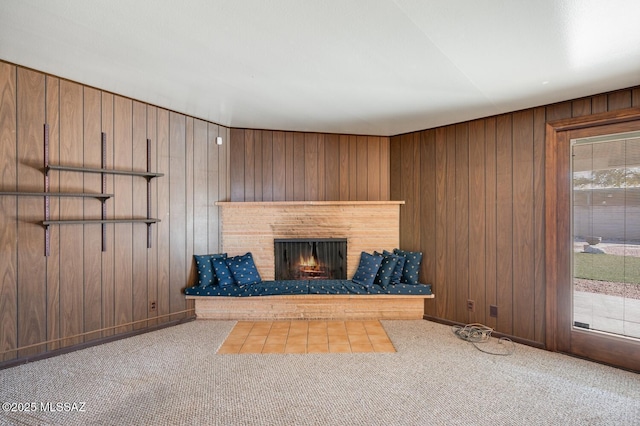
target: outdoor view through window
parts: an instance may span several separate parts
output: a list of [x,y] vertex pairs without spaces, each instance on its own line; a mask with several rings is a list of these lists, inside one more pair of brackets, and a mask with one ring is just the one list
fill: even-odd
[[640,339],[640,132],[629,133],[572,140],[572,175],[573,283],[573,328]]

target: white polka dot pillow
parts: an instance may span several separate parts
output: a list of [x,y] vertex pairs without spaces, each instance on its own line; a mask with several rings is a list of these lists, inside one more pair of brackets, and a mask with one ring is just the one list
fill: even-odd
[[261,278],[256,267],[251,253],[247,253],[244,255],[231,257],[226,259],[226,262],[235,282],[238,286],[242,286],[256,284],[262,282]]
[[394,249],[394,253],[405,258],[406,260],[403,268],[401,280],[402,283],[415,285],[419,284],[419,272],[423,254],[420,252],[411,252],[398,249]]
[[358,268],[352,279],[353,282],[359,284],[369,287],[373,286],[375,278],[377,274],[383,259],[383,256],[370,254],[362,251]]
[[198,274],[198,282],[195,284],[200,287],[204,287],[217,285],[217,280],[214,269],[212,261],[214,258],[223,259],[227,257],[226,252],[221,254],[194,255],[194,259],[195,261]]

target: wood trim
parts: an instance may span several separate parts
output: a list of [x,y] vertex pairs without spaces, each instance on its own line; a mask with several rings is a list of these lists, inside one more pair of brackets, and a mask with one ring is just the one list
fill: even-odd
[[[0,370],[28,363],[42,360],[80,350],[118,340],[135,336],[192,321],[196,319],[195,314],[182,319],[164,323],[159,325],[153,324],[146,328],[142,328],[118,335],[110,335],[92,340],[86,340],[84,343],[72,346],[68,346],[58,349],[51,350],[47,352],[41,353],[33,356],[14,359],[4,362],[0,362]],[[188,312],[194,312],[194,309],[189,309]],[[55,342],[53,339],[49,342]]]
[[[30,349],[45,344],[57,343],[63,341],[71,339],[76,339],[96,333],[102,332],[125,326],[131,326],[147,322],[147,318],[134,321],[128,323],[111,326],[72,335],[55,339],[51,339],[34,344],[22,346],[8,351],[0,352],[0,356],[12,351],[19,350]],[[159,316],[157,318],[167,317],[179,314],[185,314],[194,313],[195,309],[194,308]],[[117,339],[126,337],[126,335],[117,337]],[[185,321],[183,319],[177,321]],[[87,346],[81,345],[83,347]]]
[[[553,121],[547,122],[547,129],[551,129],[556,133],[569,130],[574,130],[584,128],[589,128],[611,124],[617,124],[637,120],[640,116],[640,108],[627,108],[623,109],[602,113],[592,115],[561,119]],[[547,146],[549,146],[549,138],[547,138]]]
[[[629,369],[639,370],[640,345],[627,339],[611,336],[573,331],[571,327],[571,312],[566,308],[570,303],[570,264],[569,254],[571,249],[570,238],[569,167],[569,143],[572,138],[585,136],[590,132],[623,132],[638,127],[631,122],[640,120],[640,108],[630,108],[616,111],[548,122],[546,128],[545,207],[545,217],[547,225],[545,236],[546,250],[546,348],[550,350],[566,352]],[[585,345],[589,345],[589,351],[584,350]],[[604,127],[612,126],[609,130]]]

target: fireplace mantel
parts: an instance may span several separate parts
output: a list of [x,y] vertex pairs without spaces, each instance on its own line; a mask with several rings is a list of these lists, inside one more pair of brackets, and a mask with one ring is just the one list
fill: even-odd
[[219,201],[214,204],[223,207],[237,207],[241,208],[252,207],[258,207],[262,206],[266,207],[273,206],[329,206],[333,205],[340,206],[364,206],[387,205],[404,205],[406,201],[281,201],[259,202],[225,202]]
[[230,256],[252,252],[257,268],[263,279],[270,280],[274,278],[274,239],[289,238],[347,238],[347,277],[351,277],[357,268],[361,252],[391,250],[399,245],[399,227],[400,207],[405,201],[276,201],[274,202],[216,202],[221,211],[222,241],[222,250]]

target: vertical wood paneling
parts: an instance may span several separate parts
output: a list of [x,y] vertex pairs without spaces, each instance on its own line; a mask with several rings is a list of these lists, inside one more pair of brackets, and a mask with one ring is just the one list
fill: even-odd
[[294,134],[288,131],[285,135],[285,200],[290,201],[295,200],[294,191],[294,163],[295,159],[294,150]]
[[231,201],[245,201],[245,183],[244,172],[245,160],[244,158],[245,150],[244,146],[245,142],[245,137],[244,130],[236,129],[231,129],[229,145],[230,143],[230,167],[229,174],[231,182]]
[[268,131],[263,131],[262,136],[262,201],[273,201],[273,177],[274,173],[273,166],[274,153],[273,138],[272,132]]
[[[47,350],[59,349],[60,345],[57,340],[60,336],[60,244],[59,235],[60,227],[53,226],[49,228],[50,245],[52,249],[46,260],[47,279],[47,340],[53,340],[47,346]],[[60,80],[46,75],[46,121],[49,126],[49,160],[51,164],[60,164],[60,143],[59,139],[60,109]],[[54,220],[60,219],[60,198],[50,198],[50,217]],[[50,191],[60,191],[60,173],[49,173]]]
[[318,200],[318,143],[317,134],[313,133],[304,134],[304,200],[309,201]]
[[543,107],[534,109],[534,140],[533,144],[534,156],[533,160],[534,192],[534,295],[534,303],[535,341],[540,342],[545,342],[545,300],[546,294],[545,277],[546,273],[545,262],[545,200],[544,196],[545,192],[545,111]]
[[[158,313],[158,247],[158,231],[161,224],[156,224],[151,226],[152,235],[151,248],[148,253],[147,261],[148,268],[147,301],[147,305],[148,318],[152,318],[157,317]],[[158,151],[157,147],[158,143],[157,134],[157,116],[158,108],[151,106],[147,106],[147,136],[150,140],[149,156],[150,160],[149,169],[152,171],[158,171]],[[158,184],[165,178],[156,178],[151,180],[150,187],[151,202],[150,209],[150,215],[155,218],[159,218],[158,209]],[[148,326],[154,326],[158,324],[156,320],[147,321]],[[156,302],[156,307],[155,311],[150,309],[151,302]]]
[[[459,319],[461,301],[469,297],[476,301],[476,315],[493,303],[499,306],[498,320],[485,316],[486,324],[504,332],[540,342],[545,341],[545,302],[544,132],[546,122],[640,105],[640,88],[628,89],[453,126],[393,138],[230,129],[0,62],[0,136],[1,188],[5,190],[43,191],[43,123],[50,124],[50,163],[98,167],[100,162],[100,130],[107,132],[107,168],[146,170],[146,137],[151,138],[151,168],[166,175],[152,180],[152,215],[163,220],[153,227],[152,249],[147,249],[145,225],[107,225],[107,251],[100,251],[100,227],[95,225],[51,226],[51,257],[44,257],[44,231],[38,223],[43,219],[44,199],[36,197],[0,197],[0,342],[0,362],[133,329],[130,325],[81,337],[81,333],[178,311],[188,307],[181,292],[193,274],[191,255],[197,250],[216,252],[220,248],[217,200],[282,199],[406,199],[412,203],[401,207],[406,217],[401,230],[406,247],[426,252],[420,278],[433,283],[436,299],[426,305],[427,314],[451,320]],[[107,175],[107,191],[116,195],[106,202],[108,218],[146,216],[146,180],[136,177]],[[101,213],[98,200],[50,199],[52,219],[93,218]],[[53,171],[50,175],[51,190],[99,191],[100,175]],[[17,351],[12,349],[67,336],[72,338]],[[148,312],[149,301],[157,301],[157,311]],[[223,146],[214,143],[217,135],[223,136]]]
[[[435,237],[436,233],[436,176],[435,172],[436,157],[435,130],[429,130],[420,133],[420,152],[419,171],[420,177],[418,185],[419,189],[418,193],[420,197],[420,210],[419,214],[420,222],[420,236],[419,247],[423,254],[423,259],[419,276],[421,282],[428,283],[434,283],[436,278],[436,251],[437,241]],[[425,300],[425,314],[435,316],[435,305],[432,300]],[[383,140],[383,145],[388,146]]]
[[485,252],[485,296],[486,304],[483,309],[485,313],[485,324],[490,327],[495,328],[497,324],[496,318],[489,316],[489,309],[491,305],[497,305],[497,191],[497,170],[496,131],[496,118],[487,118],[485,122],[485,186],[486,190],[485,213],[485,231],[486,235]]
[[244,201],[250,202],[255,200],[255,166],[256,162],[255,157],[255,145],[254,136],[256,132],[253,130],[248,129],[244,131]]
[[172,177],[170,169],[170,133],[169,112],[158,108],[157,115],[157,171],[164,174],[163,178],[157,179],[157,217],[162,220],[156,225],[158,229],[157,250],[158,267],[157,272],[157,316],[163,317],[157,320],[161,323],[169,321],[165,315],[170,313],[170,264],[171,224],[170,223],[170,182]]
[[555,104],[546,108],[547,121],[552,121],[572,117],[572,102],[564,102],[562,103]]
[[[230,157],[230,129],[181,115],[164,110],[67,81],[0,62],[0,163],[2,170],[0,189],[7,191],[44,191],[44,123],[49,125],[49,163],[96,168],[102,167],[101,131],[106,133],[106,168],[141,171],[147,169],[147,138],[151,139],[150,170],[165,173],[164,177],[151,179],[151,216],[160,218],[161,222],[152,226],[152,248],[147,248],[146,225],[106,224],[106,251],[102,251],[101,225],[50,225],[50,256],[44,256],[44,229],[39,223],[44,219],[44,197],[0,196],[0,267],[0,320],[0,363],[136,329],[186,316],[182,314],[146,322],[147,318],[183,311],[187,306],[182,290],[189,283],[193,251],[197,248],[220,250],[219,217],[214,201],[229,201],[232,184],[228,178]],[[115,196],[106,201],[107,218],[138,218],[147,216],[147,181],[140,177],[106,174],[106,192]],[[92,198],[50,198],[51,219],[100,219],[102,212],[100,201]],[[101,174],[74,172],[50,171],[50,191],[101,192]],[[223,136],[223,145],[211,145],[210,136]],[[149,311],[149,302],[156,302],[157,310]],[[262,147],[269,153],[275,149]]]
[[535,266],[534,245],[534,180],[533,169],[534,159],[533,138],[533,110],[526,110],[513,114],[513,264],[513,333],[530,340],[535,340],[535,303],[531,303],[535,298],[535,277],[534,270]]
[[300,133],[294,133],[293,138],[293,201],[305,201],[305,178],[306,174],[305,153],[305,143],[304,134]]
[[[219,161],[219,173],[217,177],[219,184],[219,194],[220,200],[230,200],[230,182],[229,178],[230,148],[229,144],[223,144],[220,148],[218,157]],[[220,126],[215,126],[218,130],[218,135],[224,138],[224,140],[229,140],[230,136],[230,129]]]
[[[438,300],[436,304],[436,317],[445,318],[447,314],[446,310],[450,287],[447,283],[447,253],[446,249],[447,233],[447,207],[446,188],[447,166],[447,141],[445,128],[441,128],[435,129],[435,204],[434,206],[436,218],[435,238],[436,240],[436,269],[435,280],[432,285],[432,289],[437,296]],[[394,155],[393,145],[392,147],[392,159]],[[394,170],[392,167],[392,176],[394,176]]]
[[381,137],[380,140],[379,172],[380,178],[380,187],[379,200],[390,200],[390,155],[389,151],[390,147],[388,137]]
[[350,149],[350,142],[349,144],[350,137],[346,135],[339,135],[340,155],[340,173],[339,171],[340,179],[339,187],[340,193],[340,200],[345,201],[350,200],[350,161],[349,157]]
[[[115,326],[115,225],[111,224],[106,224],[106,251],[102,253],[102,327],[108,329],[103,332],[103,336],[111,336],[116,332],[109,327]],[[106,135],[106,168],[114,168],[114,139],[113,135],[114,125],[114,96],[107,93],[102,93],[102,130]],[[106,175],[106,182],[107,193],[114,194],[115,183],[113,175]],[[115,204],[113,199],[106,201],[108,217],[115,217]]]
[[[414,172],[413,182],[407,197],[407,201],[410,201],[410,208],[408,212],[410,216],[411,223],[419,223],[420,219],[421,206],[420,199],[420,183],[421,179],[420,172],[420,163],[421,159],[420,154],[420,133],[415,133],[412,141],[410,155],[413,162],[413,174]],[[418,227],[414,233],[413,233],[406,239],[407,243],[403,248],[405,250],[420,251],[420,227]]]
[[[169,301],[170,313],[185,309],[186,303],[184,296],[181,292],[185,285],[186,280],[187,210],[185,184],[187,178],[186,161],[186,117],[170,111],[169,116],[170,139],[169,144],[169,217],[170,237],[169,264],[170,268],[169,293]],[[245,180],[246,185],[249,180]]]
[[469,123],[469,260],[469,298],[475,302],[475,310],[469,312],[469,323],[485,323],[486,308],[485,259],[485,250],[486,244],[485,231],[486,215],[485,201],[486,197],[485,164],[485,123],[482,119]]
[[390,200],[401,200],[402,174],[402,149],[401,136],[395,136],[390,138],[389,167],[389,182]]
[[262,138],[262,132],[258,131],[254,131],[253,134],[253,171],[254,193],[253,201],[262,201],[263,193],[263,161]]
[[[114,239],[115,253],[115,298],[114,302],[115,318],[115,325],[128,324],[133,321],[133,269],[133,225],[129,223],[115,224],[115,235]],[[115,95],[114,102],[114,168],[124,170],[132,170],[132,101]],[[132,217],[133,211],[133,177],[124,175],[115,175],[114,180],[114,191],[118,196],[114,197],[115,217],[120,218],[127,218]],[[129,325],[116,328],[116,333],[126,332],[133,328]]]
[[497,245],[496,249],[497,265],[497,301],[498,311],[496,330],[509,334],[513,332],[513,193],[512,136],[512,115],[502,115],[497,118],[497,162],[499,166],[497,170],[497,187],[496,191],[497,205]]
[[328,201],[332,201],[341,200],[340,191],[340,167],[341,163],[340,158],[340,135],[326,135],[325,139],[325,199]]
[[591,98],[587,98],[585,99],[580,99],[572,102],[572,116],[575,117],[591,114]]
[[[18,346],[17,250],[17,222],[15,216],[17,205],[17,197],[0,196],[0,345],[0,362],[14,359],[17,355],[16,351],[10,351]],[[16,67],[0,61],[0,158],[2,158],[3,171],[0,175],[0,188],[5,191],[17,191],[17,160],[16,120],[17,116],[16,95]]]
[[456,141],[456,152],[455,209],[456,280],[456,317],[459,322],[468,322],[469,316],[466,304],[469,293],[469,158],[468,123],[455,125]]
[[325,134],[318,134],[317,137],[318,146],[317,151],[318,152],[317,161],[318,168],[317,173],[317,193],[316,200],[326,200],[326,175],[325,177],[326,169],[325,158],[326,154],[325,147]]
[[446,150],[445,203],[446,207],[445,220],[446,235],[445,244],[445,271],[447,294],[445,310],[453,319],[457,318],[457,292],[456,271],[457,267],[456,250],[456,207],[455,202],[456,190],[456,131],[455,126],[446,126],[446,141],[445,146]]
[[[226,180],[218,178],[226,169],[226,161],[225,154],[229,144],[225,143],[218,145],[212,142],[219,136],[224,136],[220,130],[219,126],[209,123],[207,125],[207,140],[211,142],[208,146],[207,176],[208,194],[208,199],[206,204],[208,213],[207,216],[208,236],[207,241],[207,253],[217,253],[220,245],[220,214],[219,207],[215,205],[215,201],[220,200],[226,200],[226,195],[225,188]],[[203,228],[195,228],[200,231]],[[197,200],[197,202],[202,202],[202,200]]]
[[273,132],[272,139],[273,152],[272,167],[273,174],[272,185],[273,201],[284,201],[286,198],[286,148],[285,133],[277,131],[278,132]]
[[[83,304],[84,294],[83,283],[84,279],[83,250],[84,241],[83,226],[79,225],[70,225],[60,227],[60,263],[66,267],[60,269],[60,327],[61,337],[76,336],[83,332],[84,320],[84,308]],[[60,155],[68,165],[83,166],[83,88],[78,84],[62,80],[60,84]],[[84,219],[83,199],[73,198],[60,199],[60,213],[63,217],[73,219]],[[68,172],[60,172],[60,191],[77,192],[83,192],[83,176],[76,173]],[[81,343],[83,338],[64,339],[61,346],[66,346]]]
[[358,200],[358,155],[357,136],[349,136],[349,152],[348,156],[349,166],[349,175],[348,179],[349,187],[349,200],[354,201]]
[[[42,227],[36,223],[41,220],[45,202],[42,198],[22,197],[17,200],[17,214],[20,219],[17,224],[17,263],[18,267],[17,276],[19,283],[17,287],[18,305],[18,346],[26,346],[46,340],[46,263],[44,255],[44,233]],[[45,120],[45,79],[43,75],[36,72],[17,67],[17,188],[21,191],[42,191],[44,179],[41,169],[43,164],[43,127]],[[43,351],[45,346],[39,346],[19,351],[18,356],[27,356]]]
[[356,200],[360,201],[367,200],[368,192],[368,172],[367,174],[368,166],[368,138],[364,136],[357,136],[356,141]]
[[[84,298],[83,302],[84,316],[84,332],[102,329],[102,314],[101,310],[102,298],[102,255],[101,226],[96,224],[83,225],[83,246],[84,274],[82,279],[84,287]],[[84,87],[83,139],[83,167],[100,168],[102,159],[101,126],[101,92],[95,89]],[[101,192],[102,183],[100,174],[86,173],[82,175],[84,181],[83,192],[97,193]],[[90,219],[97,219],[101,217],[102,203],[91,198],[84,200],[84,217]],[[85,335],[86,341],[101,337],[101,333],[97,332]],[[82,176],[76,173],[76,177]]]
[[400,186],[400,199],[406,202],[400,209],[400,247],[406,250],[414,250],[408,248],[412,235],[416,230],[408,225],[412,222],[412,212],[414,200],[412,198],[415,180],[414,163],[412,156],[413,150],[413,144],[414,134],[405,134],[400,137],[400,142],[401,146],[400,151],[401,155],[400,160],[403,170]]
[[608,94],[608,111],[612,111],[620,109],[629,108],[632,106],[632,101],[631,90],[626,89],[614,92]]
[[[209,205],[215,202],[212,200],[217,200],[218,192],[217,182],[210,180],[209,167],[215,170],[213,177],[218,171],[217,158],[209,159],[209,149],[217,154],[215,139],[217,135],[217,128],[216,134],[209,138],[208,135],[208,125],[205,121],[199,120],[195,120],[193,130],[193,192],[192,196],[193,204],[193,254],[205,254],[209,253],[209,247],[208,240],[211,234],[208,228],[208,221]],[[195,282],[196,271],[193,259],[188,259],[188,263],[190,270],[189,282]],[[211,194],[215,197],[210,201]],[[206,142],[211,140],[211,146]],[[215,187],[214,192],[211,187]]]
[[[132,273],[133,321],[141,321],[148,317],[147,305],[148,306],[147,227],[141,224],[137,224],[132,227],[133,260]],[[147,167],[147,113],[145,104],[133,101],[132,132],[132,169],[138,171],[144,171]],[[133,187],[132,208],[133,217],[144,218],[147,214],[147,180],[135,176],[132,180]],[[147,322],[139,322],[133,325],[134,330],[147,327]]]
[[379,166],[380,162],[380,138],[369,136],[367,143],[367,200],[379,200],[381,188],[380,181],[381,180],[380,176],[381,170]]
[[[183,184],[185,188],[185,248],[183,280],[178,283],[177,287],[182,290],[196,282],[197,272],[193,261],[194,247],[194,145],[194,121],[193,117],[186,116],[185,141],[185,180]],[[184,309],[194,308],[194,301],[189,300],[184,303]],[[175,312],[181,309],[174,309]],[[184,315],[179,316],[184,318]]]
[[[606,93],[601,95],[598,95],[591,98],[591,104],[592,108],[591,113],[594,114],[605,112],[607,111],[607,97]],[[547,117],[551,116],[548,112]],[[548,121],[552,121],[552,120],[548,118]],[[547,107],[547,111],[549,110]]]

